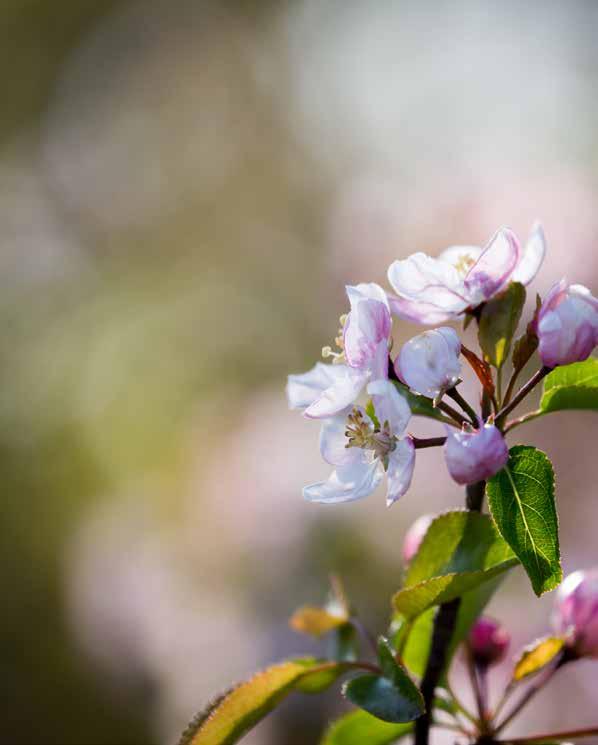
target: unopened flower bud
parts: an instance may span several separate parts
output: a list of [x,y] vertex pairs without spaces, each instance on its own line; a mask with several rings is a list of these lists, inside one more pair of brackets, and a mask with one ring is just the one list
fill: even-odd
[[475,664],[481,667],[487,667],[502,661],[510,643],[510,635],[506,629],[497,621],[491,618],[483,616],[477,620],[470,631],[468,639],[469,645]]
[[558,634],[566,637],[569,650],[575,655],[598,658],[598,567],[584,571],[576,571],[566,577],[558,589],[552,619],[555,630]]
[[410,562],[417,552],[429,527],[435,516],[431,514],[427,514],[419,517],[412,525],[407,532],[403,543],[402,552],[403,559],[405,563]]
[[598,301],[587,288],[581,285],[567,285],[564,279],[553,286],[543,302],[538,315],[536,331],[539,339],[539,355],[544,365],[551,368],[560,365],[565,365],[587,359],[598,342]]
[[461,344],[457,334],[451,327],[442,327],[437,329],[424,332],[411,339],[403,346],[395,364],[397,375],[416,393],[435,399],[441,396],[448,389],[452,387],[458,382],[461,371],[461,364],[459,360]]
[[444,447],[447,466],[451,477],[459,484],[469,484],[490,478],[505,466],[508,460],[508,449],[502,433],[492,424],[486,424],[476,430],[470,431],[456,431],[447,426],[447,439]]

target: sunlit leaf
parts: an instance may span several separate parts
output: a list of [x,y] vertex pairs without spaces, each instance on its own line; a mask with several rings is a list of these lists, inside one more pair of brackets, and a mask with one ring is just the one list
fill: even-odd
[[525,288],[519,283],[511,283],[507,289],[499,295],[484,304],[480,317],[478,337],[485,358],[497,368],[501,367],[508,356],[512,340],[517,328],[525,301]]
[[402,737],[410,733],[413,728],[413,723],[391,723],[382,721],[363,710],[357,710],[347,714],[336,721],[329,727],[319,745],[393,745]]
[[544,453],[530,446],[516,446],[511,448],[508,464],[487,483],[486,490],[491,513],[501,534],[520,560],[530,578],[534,592],[538,595],[553,589],[560,583],[562,576],[554,486],[554,475],[552,465]]
[[393,599],[394,610],[409,619],[414,618],[431,606],[441,604],[461,595],[492,579],[517,563],[512,551],[498,533],[489,516],[465,510],[446,512],[437,517],[430,525],[419,549],[408,568],[403,589],[396,593]]
[[326,663],[310,658],[287,661],[273,666],[255,675],[249,680],[231,689],[213,702],[202,712],[196,716],[184,732],[179,745],[231,745],[236,742],[262,719],[294,689],[310,692],[318,692],[329,685],[348,668],[341,663]]
[[303,606],[296,611],[288,622],[293,630],[317,637],[319,637],[343,625],[347,622],[347,618],[337,615],[332,614],[323,608],[312,606]]
[[564,639],[557,637],[545,637],[535,641],[531,644],[524,648],[520,656],[515,664],[513,675],[514,680],[518,681],[539,671],[547,665],[557,657],[564,647]]
[[589,358],[588,360],[556,368],[545,378],[544,387],[539,409],[542,414],[556,411],[576,409],[587,410],[598,410],[598,358]]

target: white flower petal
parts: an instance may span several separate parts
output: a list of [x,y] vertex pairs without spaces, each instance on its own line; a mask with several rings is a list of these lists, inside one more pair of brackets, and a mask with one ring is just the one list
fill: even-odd
[[326,389],[330,388],[333,383],[347,375],[347,366],[326,364],[319,362],[307,373],[289,375],[286,390],[288,402],[291,409],[305,409],[317,400]]
[[402,435],[411,417],[411,410],[406,400],[393,383],[387,380],[377,380],[368,385],[367,392],[371,395],[377,418],[381,424],[388,421],[393,435],[399,437]]
[[520,249],[518,241],[514,233],[509,228],[501,228],[493,237],[476,262],[466,275],[464,282],[471,305],[476,305],[490,298],[504,286],[510,279],[519,261],[520,255]]
[[376,300],[383,303],[388,308],[387,294],[381,286],[375,283],[361,283],[355,286],[346,286],[346,291],[352,308],[355,301],[362,299],[369,299]]
[[541,225],[538,221],[533,227],[518,264],[512,276],[512,281],[519,282],[525,285],[529,284],[535,277],[544,259],[546,251],[546,243],[544,233]]
[[395,450],[390,454],[387,474],[388,478],[388,486],[386,503],[389,507],[402,496],[406,493],[411,483],[415,464],[415,447],[411,438],[407,437],[397,443]]
[[305,410],[304,415],[309,418],[326,418],[334,416],[342,412],[353,404],[361,392],[367,381],[368,377],[367,371],[362,371],[343,366],[343,375],[338,377],[331,386],[322,392],[310,406]]
[[417,300],[437,306],[440,312],[460,313],[470,304],[463,294],[463,288],[460,276],[456,268],[452,265],[444,261],[432,258],[420,252],[412,255],[406,259],[393,262],[388,270],[388,278],[395,291],[401,296],[413,300]]
[[307,501],[331,504],[352,501],[368,496],[377,488],[383,478],[384,472],[382,466],[377,459],[370,463],[362,461],[346,466],[341,466],[335,469],[327,481],[319,482],[304,487],[303,496]]

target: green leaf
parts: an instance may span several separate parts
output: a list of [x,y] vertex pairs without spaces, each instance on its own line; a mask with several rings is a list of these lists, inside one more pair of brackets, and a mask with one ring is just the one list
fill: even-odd
[[423,698],[419,690],[408,674],[396,660],[394,651],[386,638],[380,637],[378,644],[378,654],[382,675],[363,675],[348,681],[343,688],[343,694],[350,700],[361,708],[378,718],[388,722],[399,723],[412,721],[423,713],[425,709]]
[[557,637],[549,637],[540,638],[524,648],[520,656],[516,662],[513,674],[513,680],[519,681],[529,676],[534,674],[542,669],[557,657],[564,647],[564,639]]
[[562,410],[583,409],[588,410],[598,410],[598,359],[590,358],[585,361],[555,368],[545,379],[543,392],[539,410],[541,414]]
[[511,448],[508,464],[487,483],[486,490],[491,512],[499,531],[521,562],[529,576],[534,591],[538,596],[556,587],[562,579],[558,531],[558,521],[555,502],[553,469],[549,459],[544,453],[533,447],[520,445]]
[[343,695],[355,704],[375,717],[387,722],[398,723],[410,722],[421,716],[424,710],[423,697],[406,672],[402,671],[403,679],[396,678],[392,680],[379,675],[371,674],[356,677],[344,684],[343,689]]
[[508,356],[512,340],[517,328],[525,301],[526,293],[522,283],[511,283],[505,291],[483,305],[481,314],[478,334],[479,342],[485,357],[495,368],[500,368]]
[[320,745],[374,745],[391,745],[399,739],[412,731],[413,727],[412,723],[391,723],[382,721],[363,710],[357,710],[349,713],[339,719],[330,726],[321,741]]
[[337,661],[344,661],[348,662],[357,660],[359,655],[360,641],[359,635],[352,623],[347,623],[335,629],[332,639],[330,654],[331,658]]
[[406,385],[399,381],[394,380],[393,383],[401,394],[406,398],[413,416],[421,416],[434,419],[443,422],[447,420],[440,410],[433,406],[433,402],[430,398],[412,393]]
[[312,658],[306,658],[287,661],[271,667],[255,675],[249,680],[231,689],[211,703],[204,711],[197,715],[182,735],[179,745],[231,745],[237,741],[260,721],[294,689],[310,692],[319,692],[329,685],[348,668],[341,663],[323,663]]
[[443,513],[432,522],[416,555],[410,564],[406,575],[405,586],[393,597],[393,604],[396,611],[410,620],[430,607],[456,598],[499,575],[517,563],[513,553],[497,532],[489,516],[464,510]]

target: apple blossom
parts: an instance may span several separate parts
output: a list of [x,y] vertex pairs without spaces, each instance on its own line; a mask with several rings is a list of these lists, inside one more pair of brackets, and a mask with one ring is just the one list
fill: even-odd
[[410,388],[414,392],[432,399],[439,400],[447,389],[454,387],[459,380],[461,365],[459,358],[461,347],[461,342],[456,332],[451,327],[442,327],[437,329],[424,332],[414,337],[404,344],[395,363],[395,370],[397,374]]
[[356,406],[348,413],[342,413],[323,421],[320,439],[320,448],[323,459],[336,467],[328,480],[306,486],[303,490],[304,497],[311,502],[334,503],[352,501],[367,496],[374,491],[387,474],[387,505],[389,506],[407,491],[411,481],[414,466],[415,450],[412,439],[408,437],[401,439],[411,415],[408,403],[389,380],[379,380],[369,384],[368,391],[372,397],[379,426],[372,419],[363,408]]
[[418,323],[435,324],[457,318],[465,311],[476,307],[506,288],[510,282],[530,283],[539,270],[545,254],[545,240],[541,226],[535,223],[523,251],[515,234],[508,228],[499,229],[484,249],[472,246],[453,246],[442,252],[438,258],[432,258],[421,252],[413,254],[406,259],[393,262],[388,270],[388,279],[398,296],[389,296],[390,309],[398,316]]
[[567,646],[575,655],[598,658],[598,567],[588,570],[578,570],[567,576],[558,589],[552,619],[556,633],[567,636]]
[[490,423],[485,423],[476,430],[469,430],[456,431],[447,426],[447,439],[444,447],[447,466],[451,477],[459,484],[469,484],[481,481],[491,477],[504,467],[508,460],[508,449],[503,436],[498,428]]
[[483,668],[496,664],[503,659],[510,644],[510,635],[503,625],[497,621],[486,616],[481,616],[473,625],[468,636],[468,642],[475,664]]
[[411,526],[407,532],[403,542],[402,551],[403,561],[408,564],[417,552],[421,544],[430,525],[436,516],[432,514],[426,514],[420,516]]
[[303,409],[305,417],[318,419],[327,418],[342,413],[356,401],[368,382],[388,378],[388,356],[391,327],[391,318],[385,292],[381,287],[373,283],[346,287],[351,309],[348,315],[341,317],[341,329],[335,341],[341,351],[334,353],[330,347],[322,349],[324,357],[333,357],[334,362],[331,366],[319,363],[307,373],[288,376],[287,397],[291,408]]
[[539,341],[539,354],[545,366],[553,368],[558,365],[564,365],[587,359],[598,342],[598,301],[587,288],[581,285],[568,285],[563,279],[552,287],[541,306],[536,323],[536,331]]

